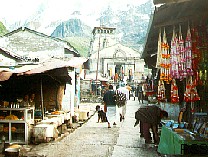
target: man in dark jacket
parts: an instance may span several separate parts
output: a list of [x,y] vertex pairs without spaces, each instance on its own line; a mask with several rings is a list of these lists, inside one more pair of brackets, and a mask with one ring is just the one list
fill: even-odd
[[113,123],[113,125],[116,125],[116,106],[115,95],[115,91],[113,90],[113,86],[111,85],[109,85],[109,90],[105,93],[103,97],[104,105],[105,107],[105,104],[107,108],[105,112],[106,112],[108,123],[108,128],[112,127],[111,126],[110,123]]

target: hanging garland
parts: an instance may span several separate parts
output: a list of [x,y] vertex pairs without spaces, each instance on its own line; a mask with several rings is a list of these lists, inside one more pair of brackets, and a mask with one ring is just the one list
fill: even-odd
[[[178,90],[175,79],[178,79],[183,80],[184,78],[191,77],[191,84],[189,81],[186,86],[186,91],[184,94],[184,101],[189,102],[194,102],[200,100],[200,98],[198,95],[196,88],[196,83],[193,84],[192,77],[195,73],[195,78],[196,78],[194,82],[197,82],[198,76],[198,75],[202,77],[202,72],[198,74],[197,72],[193,72],[199,67],[199,58],[200,54],[198,50],[197,46],[199,42],[198,34],[196,29],[192,30],[194,34],[192,38],[190,27],[188,26],[187,34],[186,37],[185,42],[184,42],[181,30],[181,26],[179,26],[179,33],[178,38],[175,32],[175,28],[173,28],[173,34],[171,42],[171,46],[170,53],[169,52],[169,46],[167,42],[166,33],[164,28],[164,31],[162,41],[161,40],[161,31],[159,32],[158,43],[158,54],[156,67],[160,68],[160,79],[158,85],[158,101],[164,101],[165,99],[165,89],[164,82],[170,83],[172,79],[171,88],[171,102],[174,103],[178,103],[179,101]],[[193,38],[195,40],[192,45],[192,43]],[[207,76],[207,72],[205,71],[206,76]]]
[[178,89],[178,85],[177,87],[175,79],[173,79],[171,85],[171,103],[178,103],[179,102]]
[[158,42],[157,55],[156,68],[160,68],[161,60],[161,55],[162,57],[161,50],[161,43],[162,45],[161,36],[161,30],[159,31]]
[[159,80],[158,85],[158,91],[157,98],[159,102],[164,102],[166,99],[165,94],[165,90],[164,81],[163,80]]
[[181,27],[180,25],[179,28],[179,44],[178,49],[180,61],[179,59],[179,70],[180,80],[184,80],[182,79],[186,78],[187,73],[186,72],[186,58],[184,48],[184,41],[182,36]]
[[[198,48],[200,45],[200,40],[197,28],[193,28],[191,31],[192,37],[192,50],[191,48],[192,52],[192,68],[195,73],[198,71],[199,67],[199,63],[201,59],[201,57],[200,52]],[[195,75],[196,77],[196,74]]]
[[179,79],[180,78],[179,71],[179,59],[180,59],[178,51],[178,40],[177,36],[175,32],[175,26],[173,29],[173,33],[171,43],[171,52],[170,50],[171,62],[170,73],[171,77],[175,79]]
[[200,98],[197,92],[196,85],[192,80],[192,77],[190,77],[190,79],[187,84],[186,86],[186,90],[184,94],[184,101],[187,102],[195,102],[199,100],[200,100]]
[[186,72],[187,76],[193,76],[194,74],[194,72],[192,68],[192,46],[191,33],[189,25],[188,27],[187,34],[185,42],[185,51],[186,67]]
[[168,83],[170,83],[171,79],[170,74],[170,68],[171,64],[170,63],[170,59],[169,46],[167,42],[166,33],[164,28],[163,41],[161,43],[161,56],[160,71],[161,69],[160,74],[160,80],[162,80]]

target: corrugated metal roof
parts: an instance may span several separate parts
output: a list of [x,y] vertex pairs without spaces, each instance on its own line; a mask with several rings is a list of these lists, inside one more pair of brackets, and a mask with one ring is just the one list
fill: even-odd
[[24,74],[28,74],[29,75],[31,74],[42,73],[46,71],[59,68],[68,67],[72,67],[77,68],[83,64],[83,63],[87,61],[87,59],[83,57],[74,57],[72,58],[68,61],[61,60],[59,59],[52,58],[42,63],[37,67],[30,70],[24,72]]
[[83,64],[83,63],[87,61],[87,59],[83,57],[74,57],[72,58],[68,61],[66,61],[58,59],[52,58],[42,63],[36,68],[34,68],[30,70],[24,72],[24,74],[28,74],[29,75],[31,74],[42,73],[46,71],[59,68],[68,67],[72,67],[77,68]]
[[39,73],[43,73],[50,70],[55,69],[66,67],[72,67],[76,68],[80,67],[83,63],[87,61],[87,59],[83,57],[74,57],[67,61],[66,61],[59,59],[52,58],[45,61],[41,63],[37,64],[24,65],[17,67],[6,67],[0,68],[0,81],[4,81],[9,79],[9,78],[12,74],[23,75],[30,75]]

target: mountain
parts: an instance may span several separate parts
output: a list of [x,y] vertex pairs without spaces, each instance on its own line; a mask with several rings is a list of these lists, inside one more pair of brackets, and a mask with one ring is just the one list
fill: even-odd
[[[82,10],[71,10],[66,7],[62,4],[60,8],[66,8],[67,12],[63,12],[63,9],[58,11],[58,5],[54,11],[54,7],[51,8],[49,7],[51,3],[46,0],[39,5],[35,11],[24,20],[16,21],[10,25],[6,20],[2,22],[4,22],[9,31],[11,31],[20,27],[23,26],[30,28],[45,34],[64,39],[70,41],[75,48],[80,49],[80,53],[84,55],[88,52],[90,41],[92,34],[93,27],[96,27],[100,25],[103,25],[107,27],[115,27],[117,37],[123,45],[131,47],[141,52],[144,44],[150,17],[154,7],[152,0],[149,0],[142,4],[141,5],[134,3],[134,5],[129,3],[122,8],[115,8],[110,5],[106,6],[103,6],[103,9],[99,13],[92,9],[90,13],[86,13],[87,7]],[[52,17],[52,12],[55,13]]]
[[139,50],[142,46],[143,46],[145,37],[147,33],[148,23],[149,25],[150,13],[151,13],[153,9],[153,5],[151,0],[150,0],[145,3],[141,5],[137,6],[133,5],[128,5],[126,10],[120,10],[116,12],[113,11],[113,8],[110,8],[110,7],[101,14],[100,20],[102,24],[103,25],[115,27],[117,31],[117,34],[120,35],[121,41],[121,43],[125,45]]
[[[105,10],[101,12],[100,16],[96,19],[96,21],[100,21],[99,24],[108,27],[115,27],[116,29],[116,34],[122,44],[130,47],[140,51],[143,47],[144,44],[150,17],[150,13],[151,14],[154,7],[152,1],[150,0],[145,3],[141,5],[137,6],[133,5],[128,5],[126,10],[115,10],[110,6],[108,6]],[[66,37],[76,37],[74,36],[83,37],[87,37],[92,36],[91,31],[92,33],[92,28],[91,28],[82,22],[81,15],[82,14],[78,11],[77,11],[72,14],[76,16],[76,18],[63,22],[58,26],[56,28],[52,34],[52,36],[63,38]]]
[[83,37],[90,36],[91,29],[92,28],[84,24],[81,20],[82,19],[70,19],[66,21],[61,23],[62,24],[58,25],[51,35],[51,36],[56,37],[62,38],[69,37]]

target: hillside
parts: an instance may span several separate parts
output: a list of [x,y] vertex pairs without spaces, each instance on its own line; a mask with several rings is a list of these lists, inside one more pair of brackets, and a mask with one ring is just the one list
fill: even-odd
[[2,22],[0,22],[0,36],[4,35],[4,34],[8,33],[8,31]]
[[[130,47],[136,50],[141,52],[142,51],[146,36],[150,17],[150,14],[153,7],[151,0],[150,0],[145,3],[141,5],[137,6],[132,5],[128,5],[126,10],[115,10],[110,6],[106,9],[102,11],[100,15],[96,20],[96,21],[100,21],[100,24],[107,27],[112,27],[116,28],[116,36],[120,41],[120,43],[128,47]],[[52,36],[60,38],[77,36],[80,37],[88,37],[93,35],[91,33],[93,28],[91,28],[82,22],[81,16],[81,12],[76,12],[76,16],[75,16],[67,21],[63,22],[57,26],[55,30],[53,31]],[[75,42],[81,42],[82,40],[87,41],[84,39],[80,38],[79,37],[77,41],[73,41],[73,37],[70,41],[74,47],[78,47],[82,52],[80,52],[86,56],[85,52],[89,52],[83,47],[88,47],[90,43],[91,42],[87,43],[83,42],[79,45]],[[94,26],[95,27],[98,25]]]
[[86,57],[87,57],[89,51],[90,43],[90,38],[88,37],[67,37],[63,39],[68,42],[79,52],[81,56]]

